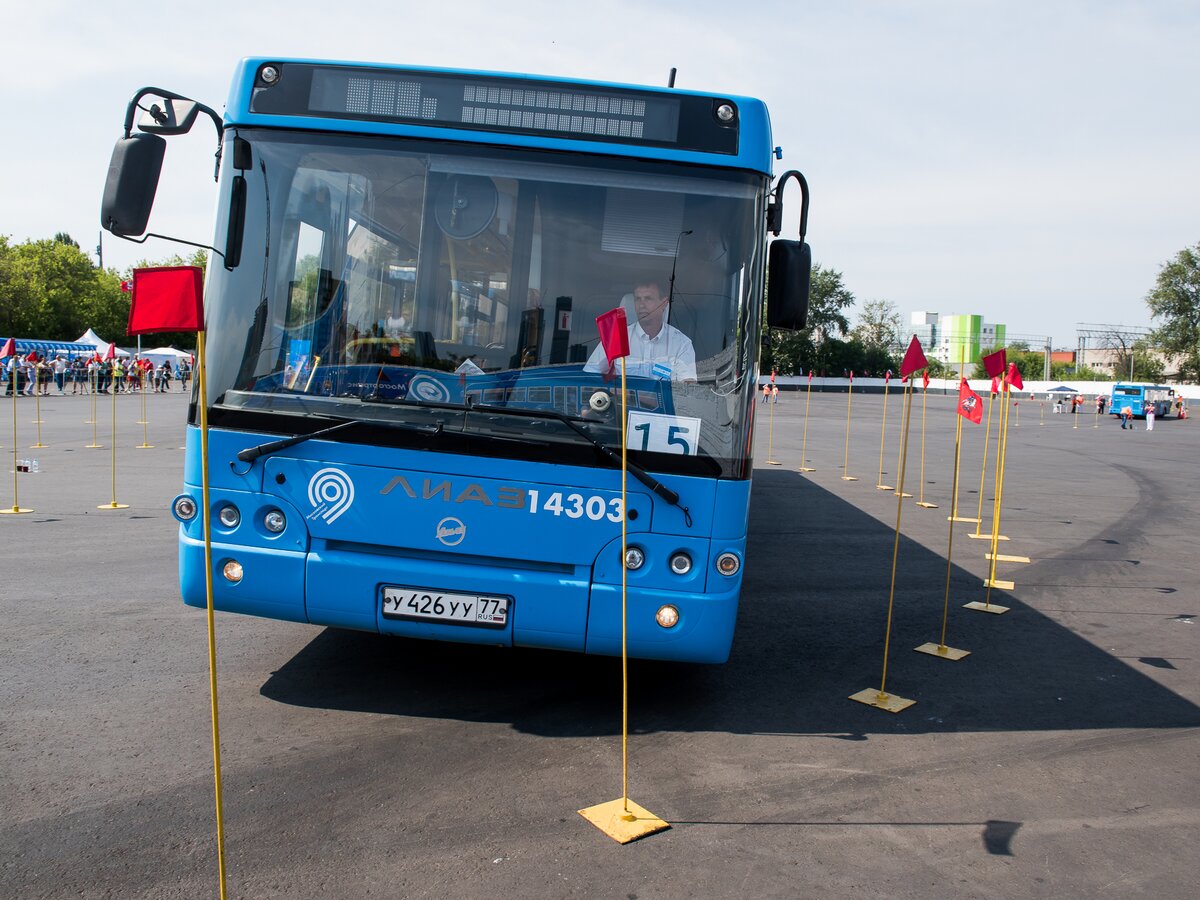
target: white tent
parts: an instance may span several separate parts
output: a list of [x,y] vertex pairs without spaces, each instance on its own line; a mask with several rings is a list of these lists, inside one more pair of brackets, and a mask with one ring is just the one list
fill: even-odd
[[172,347],[158,347],[141,351],[141,357],[150,360],[156,367],[161,366],[164,361],[169,362],[174,368],[181,361],[191,360],[191,352],[178,350]]
[[[96,347],[102,354],[106,352],[110,342],[103,339],[90,328],[78,339],[78,343],[85,343]],[[117,347],[115,351],[116,355],[123,358],[131,355],[129,352]]]

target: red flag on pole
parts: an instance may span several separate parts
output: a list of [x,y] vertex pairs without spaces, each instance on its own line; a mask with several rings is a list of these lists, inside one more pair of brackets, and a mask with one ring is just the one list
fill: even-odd
[[26,356],[25,361],[31,363],[36,363],[39,359],[38,355],[36,351],[32,351]]
[[176,266],[138,269],[134,270],[133,290],[127,334],[134,335],[152,332],[199,331],[203,329],[202,270],[199,266]]
[[892,377],[892,373],[890,369],[888,369],[885,374],[885,385],[890,382],[890,378]]
[[853,381],[854,375],[853,370],[849,370],[849,380],[851,384]]
[[1002,349],[983,357],[982,361],[987,375],[991,377],[997,377],[1004,374],[1007,361],[1006,358],[1006,350]]
[[115,342],[110,343],[104,356],[104,360],[112,360],[116,357],[115,346]]
[[15,355],[15,339],[10,337],[0,349],[0,360]]
[[970,387],[964,377],[960,382],[959,394],[957,410],[958,414],[976,424],[981,424],[983,412],[981,399]]
[[926,369],[923,374],[923,389],[927,389],[930,383],[930,379],[928,369]]
[[808,382],[810,385],[813,377],[813,372],[810,368],[810,370],[807,376]]
[[991,382],[990,391],[992,394],[996,394],[1000,392],[999,380],[997,377],[993,377]]
[[616,359],[628,356],[630,352],[628,338],[628,329],[625,310],[619,307],[601,314],[596,319],[600,339],[610,366]]
[[918,338],[913,335],[899,370],[902,377],[906,377],[918,370],[927,367],[928,363]]
[[1006,382],[1019,390],[1023,390],[1023,381],[1015,363],[1010,363],[1006,378]]

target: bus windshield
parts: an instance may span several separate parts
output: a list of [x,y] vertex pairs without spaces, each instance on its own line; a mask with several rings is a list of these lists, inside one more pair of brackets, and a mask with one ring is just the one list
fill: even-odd
[[[765,178],[758,174],[621,159],[350,135],[236,129],[252,148],[242,260],[233,272],[213,264],[207,288],[210,396],[221,427],[292,431],[297,416],[325,416],[427,425],[465,407],[551,412],[578,420],[602,444],[620,445],[619,381],[598,343],[596,316],[618,306],[626,310],[632,352],[626,364],[630,449],[644,453],[643,464],[664,471],[696,471],[696,457],[706,458],[705,473],[745,478],[758,329]],[[551,416],[464,416],[463,428],[504,438],[499,454],[522,457],[522,442],[580,444],[580,436]],[[412,429],[379,429],[375,440],[403,445]]]

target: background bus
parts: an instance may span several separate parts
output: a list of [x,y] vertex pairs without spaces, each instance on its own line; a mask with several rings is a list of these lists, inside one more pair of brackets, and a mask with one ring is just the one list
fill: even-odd
[[[441,640],[620,654],[621,565],[629,578],[629,655],[664,659],[721,662],[728,658],[746,543],[755,390],[768,228],[777,234],[785,175],[771,188],[773,154],[767,111],[760,101],[732,96],[535,78],[526,76],[272,59],[244,59],[219,124],[223,145],[215,242],[225,261],[207,267],[211,511],[216,608],[254,615]],[[628,388],[630,455],[639,480],[629,479],[628,511],[621,507],[617,381],[593,356],[598,341],[595,316],[622,303],[635,322],[633,293],[649,286],[669,300],[669,328],[655,337],[690,349],[664,359],[632,363]],[[145,88],[133,101],[158,112],[117,143],[102,218],[118,234],[141,234],[146,228],[164,135],[188,130],[197,104]],[[185,603],[205,606],[200,500],[199,420],[194,405],[189,430],[184,492],[173,505],[180,523],[180,573]],[[802,327],[809,289],[807,244],[775,240],[767,306],[772,325]],[[630,552],[621,560],[621,522],[627,520]]]
[[1112,390],[1109,410],[1110,414],[1119,415],[1128,407],[1135,417],[1145,417],[1147,410],[1153,407],[1156,417],[1163,417],[1172,412],[1175,396],[1175,389],[1168,386],[1136,383],[1116,383]]

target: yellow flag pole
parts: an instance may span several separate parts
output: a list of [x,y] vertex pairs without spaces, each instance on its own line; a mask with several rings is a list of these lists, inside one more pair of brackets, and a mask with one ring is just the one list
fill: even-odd
[[[988,458],[988,449],[990,441],[990,430],[994,393],[989,391],[989,397],[987,419],[985,430],[985,442],[983,446],[983,455],[981,465],[981,476],[978,497],[978,503],[977,516],[974,520],[977,525],[975,532],[968,536],[978,539],[988,539],[990,535],[981,535],[982,509]],[[999,445],[999,432],[998,434],[998,447]]]
[[621,526],[621,649],[622,671],[622,795],[619,799],[578,810],[580,815],[618,842],[624,844],[670,827],[668,823],[629,799],[628,784],[628,666],[627,643],[627,496],[626,487],[627,465],[627,400],[625,358],[621,357],[621,488],[622,505]]
[[147,410],[145,370],[139,366],[139,384],[141,397],[142,417],[141,423],[143,426],[143,444],[137,445],[136,449],[146,449],[155,447],[148,443],[148,417]]
[[43,422],[40,411],[40,385],[35,382],[35,402],[36,408],[34,424],[37,426],[36,434],[38,439],[34,445],[30,445],[30,449],[35,449],[47,447],[41,440],[41,429],[40,427]]
[[805,416],[803,434],[801,464],[797,469],[798,472],[811,472],[816,470],[806,465],[807,461],[806,453],[807,431],[811,398],[811,369],[807,386]]
[[[940,641],[936,644],[928,642],[913,649],[918,652],[953,661],[958,661],[969,655],[970,651],[949,647],[945,644],[948,620],[948,610],[952,565],[952,556],[954,525],[951,521],[949,529],[943,615]],[[960,409],[957,415],[955,460],[952,479],[953,489],[956,494],[959,472],[959,452],[963,427],[963,417]]]
[[989,574],[984,583],[986,589],[984,602],[973,601],[963,605],[967,608],[994,614],[1002,614],[1009,611],[1008,607],[990,603],[990,595],[993,587],[1004,589],[1014,588],[1013,582],[995,579],[998,556],[998,540],[1006,540],[999,532],[1007,432],[1008,388],[1006,377],[1002,389],[1003,407],[1000,418],[997,461],[994,492],[992,530],[990,547],[991,551],[987,556],[989,560]]
[[897,493],[897,512],[885,635],[885,642],[881,682],[878,689],[868,688],[851,695],[849,699],[894,713],[899,712],[914,704],[914,700],[888,694],[886,690],[886,680],[890,647],[890,633],[893,619],[895,576],[897,566],[903,498],[908,431],[911,409],[911,399],[912,385],[910,376],[904,395],[903,429],[901,441],[901,452]]
[[13,464],[13,504],[11,508],[0,509],[0,514],[19,514],[32,513],[34,509],[21,507],[19,503],[18,485],[17,428],[17,422],[18,376],[19,368],[15,354],[9,358],[9,386],[12,392],[13,404],[13,444],[12,448]]
[[[921,465],[920,469],[921,479],[920,496],[917,504],[919,507],[933,509],[938,508],[936,504],[924,501],[923,495],[925,480],[925,442],[927,385],[923,385],[922,396],[921,441]],[[959,441],[956,437],[956,448],[954,474],[954,493],[957,494],[957,474]],[[961,434],[961,416],[959,416],[959,434]]]
[[885,377],[885,387],[883,407],[881,422],[881,437],[879,459],[879,469],[876,487],[879,490],[893,491],[893,486],[883,484],[882,479],[882,470],[884,454],[886,419],[889,383],[890,379]]
[[850,433],[852,391],[853,387],[853,379],[851,374],[847,396],[847,418],[846,427],[845,450],[842,480],[847,481],[857,481],[857,477],[848,475],[848,453]]
[[200,425],[202,515],[204,548],[208,650],[216,819],[220,898],[226,898],[226,879],[220,739],[218,705],[211,531],[209,469],[205,331],[201,330],[197,332],[197,367],[196,371]]
[[767,464],[777,466],[782,464],[775,460],[773,456],[773,432],[774,410],[776,403],[774,395],[770,404],[769,423],[769,439]]
[[[905,396],[905,410],[906,416],[902,422],[903,434],[903,440],[899,449],[897,466],[899,470],[903,465],[904,455],[906,451],[906,443],[909,423],[907,417],[912,388],[912,375],[910,375],[906,385]],[[894,494],[902,499],[907,498],[911,498],[913,494],[904,492],[903,485],[899,485],[893,492]]]
[[117,419],[116,400],[117,393],[115,376],[112,386],[112,437],[111,460],[111,474],[112,496],[111,502],[96,507],[101,510],[109,510],[129,508],[128,504],[119,503],[116,498],[115,480],[116,472]]

